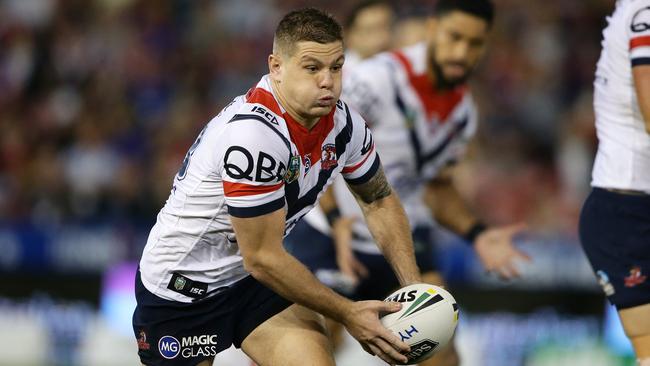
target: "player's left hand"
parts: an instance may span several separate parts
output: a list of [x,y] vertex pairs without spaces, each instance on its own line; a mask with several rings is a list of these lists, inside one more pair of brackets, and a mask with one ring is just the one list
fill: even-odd
[[341,272],[346,275],[354,281],[355,285],[359,283],[364,278],[368,276],[368,270],[356,257],[352,249],[352,236],[353,231],[352,226],[359,219],[352,217],[340,217],[333,223],[332,234],[334,240],[336,253],[336,258],[337,264]]
[[482,263],[487,271],[497,273],[501,279],[511,279],[521,276],[515,264],[519,261],[529,262],[531,258],[523,252],[516,248],[513,243],[513,237],[519,233],[526,229],[526,225],[522,223],[500,227],[488,228],[475,239],[474,247]]

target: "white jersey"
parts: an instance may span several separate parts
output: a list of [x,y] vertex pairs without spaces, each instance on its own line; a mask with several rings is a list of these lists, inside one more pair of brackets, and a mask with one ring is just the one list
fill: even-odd
[[372,143],[372,137],[362,118],[339,101],[328,116],[324,117],[309,131],[290,117],[275,98],[271,89],[269,77],[265,75],[256,87],[243,96],[239,96],[207,124],[190,149],[174,181],[170,197],[158,215],[156,223],[150,233],[140,264],[142,282],[149,291],[163,298],[188,303],[193,297],[182,291],[188,281],[207,284],[206,289],[192,289],[209,294],[220,287],[228,286],[247,276],[229,217],[255,217],[284,208],[286,212],[285,236],[300,218],[313,207],[322,193],[337,175],[342,174],[346,180],[359,184],[371,178],[379,170],[380,163]]
[[[401,199],[412,227],[423,225],[431,225],[432,221],[429,210],[423,202],[423,192],[425,184],[436,176],[442,168],[462,157],[468,142],[475,133],[477,127],[478,113],[470,93],[465,85],[446,92],[440,92],[433,86],[427,74],[427,48],[425,42],[396,51],[382,53],[357,65],[350,73],[344,73],[343,98],[365,118],[373,132],[374,141],[388,180]],[[338,204],[342,215],[360,217],[354,228],[353,248],[368,253],[378,253],[378,249],[371,237],[359,209],[344,183],[337,181],[334,186]],[[307,216],[311,224],[322,230],[322,218],[312,218],[316,213]]]
[[609,23],[603,33],[602,50],[596,72],[594,102],[597,132],[599,144],[592,176],[592,187],[623,189],[650,192],[650,136],[646,131],[637,100],[631,68],[636,65],[650,64],[650,0],[619,0],[612,16],[607,19]]
[[344,74],[352,72],[354,68],[364,60],[358,53],[352,50],[347,50],[345,53],[345,60],[343,68],[343,72]]

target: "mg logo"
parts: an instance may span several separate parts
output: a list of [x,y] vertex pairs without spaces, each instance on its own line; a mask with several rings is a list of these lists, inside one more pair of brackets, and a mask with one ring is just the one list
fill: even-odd
[[159,351],[162,356],[167,359],[173,359],[179,354],[180,350],[180,345],[179,341],[175,338],[171,336],[164,336],[159,340],[158,345]]

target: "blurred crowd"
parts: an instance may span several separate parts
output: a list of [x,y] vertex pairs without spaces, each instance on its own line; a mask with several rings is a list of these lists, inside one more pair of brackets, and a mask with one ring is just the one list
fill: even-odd
[[[274,25],[287,10],[306,5],[322,7],[343,20],[352,1],[255,0],[0,0],[0,223],[60,224],[70,222],[118,221],[139,224],[150,223],[168,195],[172,180],[189,146],[202,126],[235,96],[244,93],[266,72]],[[540,1],[495,0],[497,13],[491,45],[473,83],[481,113],[481,125],[472,161],[459,174],[464,190],[489,221],[529,220],[544,228],[571,233],[586,190],[595,143],[591,105],[591,87],[605,15],[613,10],[614,0]],[[428,1],[393,1],[399,20],[413,19],[426,13]]]

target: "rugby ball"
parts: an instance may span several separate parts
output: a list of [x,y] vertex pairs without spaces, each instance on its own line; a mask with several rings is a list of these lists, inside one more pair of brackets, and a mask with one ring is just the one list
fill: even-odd
[[455,331],[458,320],[458,306],[452,295],[441,287],[427,284],[414,284],[402,288],[389,295],[384,301],[393,301],[402,303],[402,308],[397,312],[384,315],[381,319],[382,324],[390,330],[411,347],[411,351],[407,354],[408,360],[407,364],[417,364],[431,357],[449,342]]

